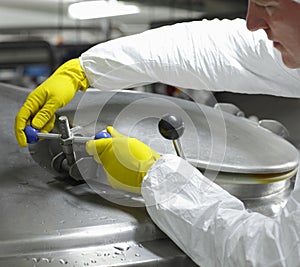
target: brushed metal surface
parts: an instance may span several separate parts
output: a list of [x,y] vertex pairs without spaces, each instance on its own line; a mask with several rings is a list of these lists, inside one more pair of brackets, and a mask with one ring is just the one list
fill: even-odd
[[27,148],[20,148],[15,141],[14,130],[14,117],[29,91],[17,87],[0,84],[0,97],[1,117],[0,138],[1,142],[0,163],[0,267],[51,266],[157,266],[196,266],[186,255],[153,224],[144,207],[128,207],[117,205],[103,198],[97,194],[86,184],[80,184],[70,180],[64,180],[42,168],[33,160]]
[[[2,125],[0,129],[1,142],[0,165],[0,267],[15,266],[170,266],[195,266],[195,264],[155,226],[143,206],[135,207],[117,205],[100,195],[87,184],[68,179],[56,171],[51,171],[48,165],[43,168],[36,161],[48,162],[61,149],[57,143],[39,142],[38,147],[44,152],[34,160],[28,149],[20,148],[15,141],[14,132],[14,116],[30,91],[0,83],[0,101]],[[163,110],[158,107],[162,104],[156,96],[148,103],[140,102],[145,109],[129,109],[128,101],[144,99],[144,94],[129,92],[119,93],[113,98],[106,92],[89,92],[82,101],[82,95],[77,96],[71,104],[57,113],[68,116],[74,126],[82,126],[77,129],[77,134],[93,133],[102,129],[108,124],[112,124],[123,133],[135,136],[150,144],[153,140],[161,153],[169,152],[174,153],[172,145],[159,140],[156,132],[151,125],[155,124],[162,112],[170,111],[170,106]],[[264,185],[265,194],[249,197],[249,192],[236,187],[226,188],[241,198],[249,209],[271,216],[275,215],[285,203],[293,184],[288,180],[275,185]],[[294,150],[292,146],[267,132],[266,137],[287,152],[291,152],[293,156],[280,154],[284,159],[275,158],[275,169],[271,162],[265,170],[290,170],[295,164]],[[182,140],[184,148],[191,144],[196,147],[193,137],[193,127],[187,123],[187,136]],[[75,149],[78,157],[86,155],[82,145],[77,145]],[[99,104],[108,100],[109,105],[105,105],[98,120]],[[130,196],[118,194],[119,203],[126,202]],[[102,194],[115,194],[103,185]],[[208,129],[204,128],[205,123],[198,119],[198,125],[208,133]],[[234,152],[238,144],[233,143],[234,148],[228,148],[225,153]],[[235,138],[229,135],[229,139],[237,139],[237,143],[248,138],[239,137]],[[191,102],[183,102],[185,108],[192,107]],[[227,121],[233,121],[231,125],[241,125],[230,117]],[[205,107],[202,116],[211,116]],[[234,170],[239,171],[239,161],[236,161]],[[208,155],[202,144],[200,148],[204,155]],[[149,118],[148,113],[153,110],[157,112]],[[249,129],[257,127],[246,123]],[[234,158],[226,155],[228,162]],[[79,112],[75,112],[79,104]],[[192,109],[188,114],[194,114]],[[213,125],[217,130],[219,125]],[[202,132],[199,136],[206,136]],[[254,185],[256,189],[261,186]],[[124,104],[127,108],[124,112]],[[276,148],[269,150],[274,152]]]
[[181,99],[154,94],[129,91],[105,91],[91,90],[60,111],[57,115],[66,115],[74,126],[83,127],[77,132],[86,135],[91,135],[111,124],[122,133],[139,139],[149,145],[159,153],[175,153],[172,143],[161,136],[158,130],[158,121],[165,113],[172,113],[183,118],[185,129],[181,141],[186,158],[197,168],[205,170],[215,170],[230,173],[263,174],[270,173],[280,173],[293,170],[298,166],[298,151],[291,143],[261,127],[256,123],[245,118],[235,116],[204,105]]

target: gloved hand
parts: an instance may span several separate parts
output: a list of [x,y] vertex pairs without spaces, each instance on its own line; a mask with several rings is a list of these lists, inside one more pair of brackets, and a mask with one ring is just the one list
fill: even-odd
[[15,132],[16,138],[20,146],[25,147],[26,145],[26,137],[23,130],[28,125],[30,125],[42,132],[48,132],[53,128],[55,120],[55,114],[56,110],[64,106],[71,101],[78,89],[79,90],[86,90],[89,85],[84,72],[81,66],[78,58],[68,61],[58,68],[48,79],[29,94],[24,104],[19,111],[15,119]]
[[148,146],[139,140],[125,136],[121,134],[111,126],[107,126],[107,130],[113,138],[105,138],[97,140],[88,141],[86,144],[86,150],[88,154],[93,156],[96,161],[102,164],[107,174],[108,181],[112,187],[118,189],[139,194],[142,181],[148,170],[160,156]]

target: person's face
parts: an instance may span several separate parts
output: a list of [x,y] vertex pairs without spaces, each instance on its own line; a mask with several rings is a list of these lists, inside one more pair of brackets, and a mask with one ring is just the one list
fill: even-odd
[[255,31],[262,28],[266,33],[268,37],[273,43],[274,47],[281,52],[282,59],[286,66],[292,68],[300,68],[300,5],[291,0],[248,0],[247,27],[250,31]]

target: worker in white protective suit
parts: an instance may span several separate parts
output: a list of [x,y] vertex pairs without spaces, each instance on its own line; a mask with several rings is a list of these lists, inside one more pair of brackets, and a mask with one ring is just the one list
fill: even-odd
[[[249,0],[247,19],[198,21],[168,26],[99,44],[82,54],[79,59],[74,59],[64,64],[47,80],[30,94],[16,117],[15,129],[18,142],[22,146],[26,146],[26,138],[23,131],[27,123],[45,132],[52,129],[55,118],[55,111],[69,102],[78,90],[86,90],[89,86],[101,89],[113,89],[128,88],[155,82],[159,82],[179,87],[243,93],[260,93],[292,97],[300,97],[300,0]],[[112,127],[107,127],[113,137],[87,142],[86,151],[103,165],[112,186],[135,192],[141,192],[151,218],[191,259],[202,267],[215,266],[300,266],[300,194],[299,179],[284,209],[274,219],[261,214],[247,211],[242,202],[205,177],[185,160],[173,155],[165,155],[161,156],[137,139],[125,137]]]

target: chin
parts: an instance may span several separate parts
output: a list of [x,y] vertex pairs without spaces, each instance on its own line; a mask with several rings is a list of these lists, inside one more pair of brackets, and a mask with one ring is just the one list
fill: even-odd
[[300,68],[300,60],[298,60],[298,61],[293,58],[292,59],[289,57],[285,57],[283,54],[282,56],[282,60],[286,67],[293,69],[295,69]]

